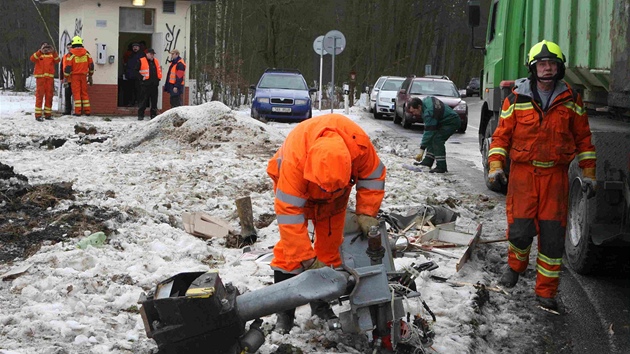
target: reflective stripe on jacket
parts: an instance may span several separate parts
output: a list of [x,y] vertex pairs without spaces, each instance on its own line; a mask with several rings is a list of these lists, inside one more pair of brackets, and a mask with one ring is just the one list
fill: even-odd
[[94,70],[94,65],[93,60],[90,55],[84,47],[76,47],[71,49],[71,53],[72,55],[68,58],[66,67],[64,69],[64,75],[68,76],[71,75],[82,75],[93,74]]
[[498,125],[493,135],[488,157],[488,161],[500,161],[504,162],[508,153],[512,161],[529,163],[537,167],[546,168],[558,165],[567,165],[577,156],[580,168],[595,167],[596,159],[595,148],[591,142],[591,133],[586,112],[580,95],[573,92],[569,85],[562,81],[558,82],[551,98],[553,100],[547,111],[543,111],[533,98],[529,79],[519,79],[510,95],[504,100]]
[[[267,173],[273,180],[275,195],[275,208],[285,260],[291,262],[298,262],[315,257],[307,231],[307,219],[326,220],[347,208],[347,199],[354,184],[356,183],[356,213],[376,216],[384,196],[384,183],[387,169],[381,162],[369,137],[357,124],[341,114],[328,114],[307,120],[297,125],[288,135],[283,145],[268,162]],[[351,159],[350,180],[341,188],[327,193],[316,183],[310,181],[305,178],[305,168],[309,151],[319,138],[336,138],[341,137],[347,148]]]
[[35,78],[48,77],[53,78],[55,73],[55,65],[61,61],[57,52],[53,51],[51,53],[45,54],[39,50],[31,55],[30,59],[35,65],[33,75]]
[[[139,72],[140,74],[143,78],[143,80],[149,80],[150,76],[149,69],[149,63],[147,58],[146,57],[142,57],[141,59],[140,57],[140,68]],[[162,76],[162,72],[160,64],[159,66],[159,62],[156,58],[152,58],[156,68],[157,76],[158,80],[161,80]]]

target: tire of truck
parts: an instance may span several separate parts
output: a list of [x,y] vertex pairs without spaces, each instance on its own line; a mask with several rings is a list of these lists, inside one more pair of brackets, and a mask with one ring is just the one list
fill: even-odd
[[590,236],[589,201],[582,189],[582,182],[577,176],[571,183],[569,194],[569,203],[565,241],[565,252],[567,263],[573,270],[579,274],[590,274],[594,272],[601,256],[601,247],[596,246],[592,241]]
[[484,178],[487,188],[498,193],[507,194],[507,185],[503,185],[497,181],[491,184],[488,180],[489,167],[488,158],[489,147],[491,143],[492,135],[489,128],[486,128],[482,142],[481,155],[482,153],[482,164],[484,168]]
[[383,118],[383,114],[379,113],[378,113],[375,111],[373,115],[376,120],[379,120]]

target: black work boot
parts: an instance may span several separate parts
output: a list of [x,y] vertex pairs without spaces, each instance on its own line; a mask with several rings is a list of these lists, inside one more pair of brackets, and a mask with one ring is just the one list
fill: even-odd
[[435,168],[430,170],[429,173],[445,173],[449,171],[445,168],[437,167]]
[[433,166],[434,160],[432,159],[428,159],[425,157],[421,162],[416,165],[418,165],[425,166],[431,168]]
[[505,287],[510,288],[514,287],[515,286],[517,282],[519,277],[519,273],[515,271],[508,265],[504,271],[503,272],[501,277],[499,281],[499,284]]
[[273,330],[281,334],[288,334],[294,325],[295,315],[295,309],[292,310],[290,310],[276,314],[277,316],[277,322]]
[[138,120],[140,121],[144,120],[144,117],[142,116],[138,116]]
[[555,298],[546,298],[536,295],[537,300],[538,304],[542,307],[549,310],[558,311],[558,304]]
[[[277,316],[277,322],[273,330],[281,334],[288,334],[294,325],[295,315],[295,309],[291,309],[276,314]],[[278,283],[282,281],[287,280],[295,276],[295,274],[286,273],[276,270],[274,272],[274,283]]]
[[315,315],[316,316],[324,320],[328,320],[337,318],[336,314],[332,310],[329,303],[321,300],[317,300],[310,303],[311,311],[311,316]]

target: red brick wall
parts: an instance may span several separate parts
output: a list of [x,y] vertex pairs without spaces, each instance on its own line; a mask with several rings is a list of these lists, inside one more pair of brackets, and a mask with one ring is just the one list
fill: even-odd
[[[137,115],[137,108],[133,107],[118,107],[118,86],[115,85],[96,84],[92,86],[88,86],[88,94],[90,99],[91,111],[92,115],[96,115],[100,114],[107,115]],[[162,110],[158,111],[161,113],[171,108],[170,105],[170,94],[163,92],[163,88],[159,88],[162,93]],[[183,102],[186,106],[189,99],[189,88],[186,87]]]

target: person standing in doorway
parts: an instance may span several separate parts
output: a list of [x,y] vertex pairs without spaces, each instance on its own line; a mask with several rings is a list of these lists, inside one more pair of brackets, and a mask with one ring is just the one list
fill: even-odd
[[182,58],[181,59],[179,50],[175,49],[170,52],[171,58],[171,63],[168,72],[167,82],[164,88],[165,92],[168,92],[170,96],[170,103],[171,107],[177,107],[182,105],[184,90],[184,80],[186,65]]
[[[66,76],[63,83],[64,91],[64,115],[72,115],[72,95],[71,80],[71,76]],[[66,44],[67,52],[62,59],[62,72],[64,72],[67,65],[68,61],[72,54],[71,51],[72,45],[70,42]]]
[[139,72],[139,77],[141,77],[141,88],[140,103],[138,111],[138,120],[143,120],[145,110],[150,103],[150,116],[152,120],[157,114],[157,108],[158,88],[162,75],[161,67],[158,61],[155,57],[155,53],[154,49],[148,49],[146,56],[140,59],[136,70]]
[[128,106],[132,107],[139,103],[140,91],[140,82],[142,79],[139,75],[137,69],[141,58],[145,57],[145,52],[140,50],[140,43],[132,43],[132,52],[127,63],[126,78],[128,82],[129,92],[129,100]]
[[42,114],[42,103],[44,106],[43,111],[45,119],[52,120],[52,106],[54,86],[55,67],[60,61],[59,55],[48,42],[43,42],[38,51],[31,55],[30,60],[35,64],[34,73],[36,80],[36,94],[35,115],[36,121],[43,121]]
[[93,85],[92,77],[94,72],[94,65],[92,57],[83,46],[83,41],[81,37],[76,36],[72,38],[71,46],[72,44],[71,54],[66,63],[64,70],[64,74],[66,78],[70,77],[69,80],[71,82],[72,92],[74,99],[74,116],[81,116],[82,113],[89,117],[91,110],[90,102],[87,90],[87,85]]

